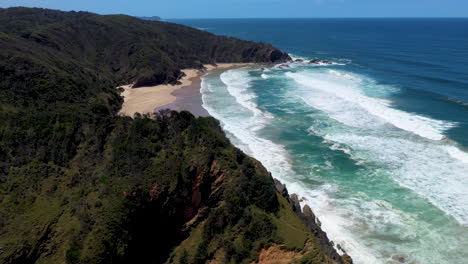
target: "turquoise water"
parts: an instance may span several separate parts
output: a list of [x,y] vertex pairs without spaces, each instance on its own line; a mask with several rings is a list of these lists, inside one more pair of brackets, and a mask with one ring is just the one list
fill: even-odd
[[202,95],[204,106],[210,114],[219,119],[232,142],[244,151],[261,161],[275,176],[286,183],[290,192],[298,193],[314,210],[322,222],[323,229],[353,257],[356,263],[468,263],[468,154],[467,150],[468,106],[468,20],[190,20],[181,22],[217,33],[270,42],[291,53],[298,58],[309,59],[318,58],[331,60],[335,64],[318,66],[305,63],[290,63],[288,70],[270,66],[263,71],[258,67],[250,67],[209,74],[202,81]]

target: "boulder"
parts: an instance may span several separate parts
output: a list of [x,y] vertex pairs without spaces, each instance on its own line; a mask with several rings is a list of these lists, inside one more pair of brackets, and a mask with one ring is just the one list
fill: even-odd
[[287,198],[289,197],[288,191],[285,184],[282,184],[279,180],[275,179],[274,180],[276,190],[284,197]]
[[321,60],[317,59],[312,59],[314,60],[309,61],[309,64],[320,64]]
[[333,63],[327,60],[314,59],[310,61],[309,60],[309,64],[324,64],[329,65],[333,64]]

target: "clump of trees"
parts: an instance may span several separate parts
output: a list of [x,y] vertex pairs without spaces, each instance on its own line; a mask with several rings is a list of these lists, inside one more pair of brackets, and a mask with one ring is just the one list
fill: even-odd
[[202,230],[194,255],[182,254],[181,260],[203,263],[212,258],[217,248],[225,248],[225,258],[237,263],[254,261],[260,248],[270,243],[282,243],[276,232],[277,226],[274,220],[280,207],[271,176],[261,165],[231,145],[214,118],[196,118],[188,112],[162,112],[152,118],[137,114],[134,118],[117,116],[122,100],[116,86],[133,82],[141,85],[176,82],[181,69],[216,62],[268,62],[286,60],[289,56],[269,45],[216,36],[180,25],[142,20],[126,16],[104,16],[83,12],[64,12],[40,9],[14,8],[0,10],[0,263],[161,263],[175,256],[173,250],[197,228]]

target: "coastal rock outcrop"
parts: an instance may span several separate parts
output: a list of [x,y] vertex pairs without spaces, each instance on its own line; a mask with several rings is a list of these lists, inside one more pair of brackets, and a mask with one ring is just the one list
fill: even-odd
[[285,52],[277,49],[276,49],[272,51],[270,55],[271,62],[275,63],[279,63],[283,62],[292,61],[292,60],[288,53]]
[[290,69],[291,67],[287,64],[280,64],[276,66],[280,69]]
[[[343,263],[327,246],[325,238],[315,226],[312,214],[306,209],[302,212],[297,198],[290,198],[285,186],[277,186],[269,173],[260,162],[248,156],[230,143],[217,120],[213,118],[196,118],[189,112],[161,111],[154,115],[137,113],[132,117],[118,115],[124,101],[116,87],[121,84],[134,83],[138,86],[177,82],[182,75],[180,69],[221,62],[246,62],[279,63],[291,60],[287,54],[270,45],[219,36],[175,24],[147,21],[123,15],[102,16],[85,12],[64,12],[44,9],[13,8],[0,10],[0,184],[0,231],[0,263],[208,263],[217,259],[229,263],[248,263],[283,253],[303,263]],[[261,255],[263,249],[272,254]]]
[[[345,254],[341,256],[336,250],[332,241],[328,237],[326,233],[321,229],[321,225],[319,219],[315,215],[310,207],[306,204],[301,210],[300,200],[296,194],[289,194],[286,186],[276,179],[274,179],[276,190],[289,202],[291,206],[294,211],[306,225],[309,230],[313,233],[324,253],[329,257],[335,261],[340,264],[353,264],[352,259],[349,255]],[[341,251],[345,252],[344,250]]]
[[332,65],[333,63],[327,60],[313,59],[314,60],[310,60],[309,63],[310,64],[325,65]]

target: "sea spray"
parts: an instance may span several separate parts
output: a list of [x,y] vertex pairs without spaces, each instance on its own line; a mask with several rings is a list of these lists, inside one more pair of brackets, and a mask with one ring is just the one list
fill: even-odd
[[[356,247],[350,250],[356,263],[392,263],[442,264],[463,263],[468,257],[468,227],[461,224],[468,211],[462,201],[467,198],[460,192],[457,197],[450,198],[450,180],[468,172],[463,166],[467,165],[468,127],[468,86],[466,58],[468,54],[467,19],[269,19],[245,21],[193,20],[187,24],[199,27],[209,27],[213,33],[269,42],[293,53],[293,59],[303,59],[301,63],[289,63],[290,69],[273,68],[248,70],[249,82],[248,91],[256,96],[253,100],[259,110],[274,117],[261,125],[254,135],[282,147],[286,156],[293,174],[285,176],[289,189],[305,197],[331,237],[346,248]],[[245,144],[241,149],[248,149],[249,140],[239,141],[228,131],[252,116],[228,103],[239,104],[231,96],[217,73],[204,79],[204,88],[210,85],[215,92],[204,94],[204,103],[222,123],[226,120],[225,131],[236,145]],[[365,102],[361,105],[357,102],[323,90],[328,87],[310,87],[307,81],[304,86],[287,76],[287,72],[309,78],[318,78],[332,84],[329,88],[342,89],[343,84]],[[311,59],[326,60],[346,65],[309,65]],[[462,180],[454,188],[465,188]],[[261,74],[269,75],[265,80]],[[283,37],[292,34],[292,38]]]
[[[370,114],[381,120],[389,123],[401,129],[409,131],[423,137],[433,140],[440,140],[444,138],[443,132],[455,126],[454,123],[436,120],[426,117],[405,112],[392,108],[389,101],[364,95],[360,89],[361,81],[355,78],[349,78],[349,74],[344,73],[336,75],[337,71],[334,71],[335,75],[319,72],[308,71],[301,73],[287,73],[287,76],[293,79],[300,84],[312,89],[318,93],[323,93],[323,96],[328,97],[327,103],[342,103],[347,104],[351,107],[357,107],[368,112],[367,116]],[[336,118],[342,118],[342,112],[334,113]],[[353,122],[358,121],[358,116],[346,124],[350,125]],[[337,110],[344,112],[344,109]]]
[[[298,194],[302,197],[309,197],[310,200],[315,197],[327,204],[330,204],[324,191],[322,193],[315,191],[313,195],[307,192],[305,188],[299,184],[301,181],[292,169],[291,165],[291,161],[287,152],[284,147],[260,136],[257,132],[265,124],[271,119],[271,114],[263,114],[252,100],[256,97],[248,92],[249,82],[252,78],[247,73],[245,69],[233,70],[222,73],[219,78],[223,83],[217,83],[218,87],[212,87],[217,84],[208,83],[203,78],[202,87],[204,106],[210,113],[214,117],[222,121],[223,129],[229,132],[230,137],[234,144],[243,150],[243,151],[259,160],[272,174],[275,177],[286,183],[289,189],[293,192]],[[328,214],[323,217],[326,222],[323,227],[330,234],[332,238],[341,238],[335,242],[339,243],[351,254],[353,254],[355,260],[362,263],[379,263],[368,248],[352,239],[350,234],[338,222],[344,222],[345,218]],[[221,110],[219,100],[215,103],[209,99],[216,98],[216,91],[222,84],[233,98],[227,99],[225,94],[222,103],[223,107]],[[238,119],[239,115],[244,118],[240,123]],[[234,100],[238,105],[232,104]],[[313,207],[317,204],[309,204]],[[238,116],[231,114],[235,112]],[[332,212],[335,210],[325,210]]]
[[[446,148],[446,140],[434,140],[427,137],[442,135],[451,123],[437,120],[413,118],[413,114],[394,109],[387,97],[398,90],[391,87],[385,91],[373,91],[380,97],[372,97],[362,90],[348,90],[346,98],[298,82],[292,78],[296,74],[302,74],[309,78],[317,76],[310,75],[311,67],[306,65],[288,69],[274,69],[268,73],[269,79],[262,79],[260,69],[252,68],[237,69],[207,76],[202,83],[203,103],[211,115],[220,120],[231,141],[245,152],[262,162],[269,171],[287,185],[289,190],[304,198],[303,203],[309,204],[320,219],[324,230],[352,256],[356,263],[447,263],[465,257],[463,251],[442,246],[446,244],[467,245],[468,238],[457,235],[467,231],[450,217],[442,213],[439,208],[445,210],[460,222],[464,222],[465,205],[462,191],[466,186],[462,180],[460,186],[453,185],[452,181],[438,177],[445,174],[455,180],[466,168],[460,160],[452,158]],[[364,107],[370,104],[356,104],[350,99],[367,100],[379,107],[397,111],[399,116],[431,126],[431,134],[423,136],[408,129],[402,129]],[[362,84],[365,77],[336,69],[328,73],[315,66],[313,69],[333,80],[340,77],[340,83],[332,85],[342,85],[341,78]],[[459,195],[455,204],[444,195],[444,190],[459,188],[451,194]],[[355,83],[346,89],[362,89]],[[438,190],[429,197],[428,192],[434,188]],[[434,245],[439,246],[441,250],[433,251]],[[464,156],[454,150],[452,155]],[[434,167],[426,167],[431,163],[439,165]],[[377,84],[373,82],[365,83],[370,86]],[[434,207],[428,200],[439,207]]]

